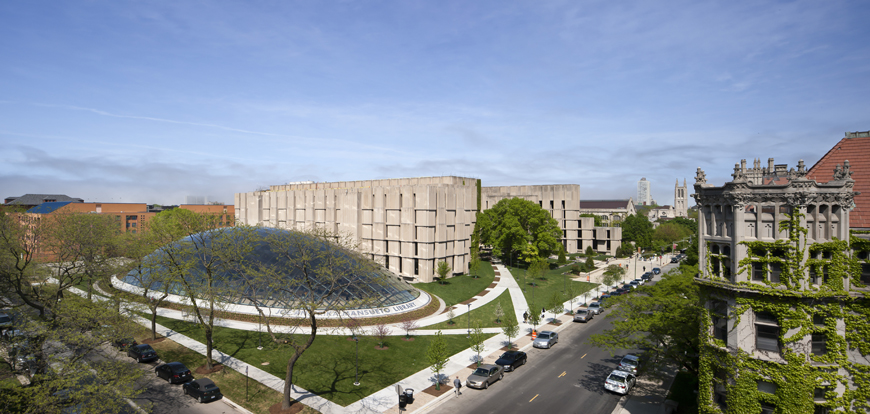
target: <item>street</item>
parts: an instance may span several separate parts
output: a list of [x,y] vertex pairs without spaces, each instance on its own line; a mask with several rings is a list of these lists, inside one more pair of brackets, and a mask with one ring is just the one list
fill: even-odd
[[[567,323],[575,324],[560,332],[560,342],[551,349],[538,349],[532,348],[528,350],[528,363],[513,372],[506,373],[504,379],[495,383],[486,390],[478,390],[464,387],[462,396],[452,396],[444,403],[431,411],[437,413],[466,413],[471,414],[523,412],[532,413],[611,413],[621,396],[604,390],[603,384],[606,378],[627,352],[619,353],[613,356],[606,350],[585,344],[589,337],[611,327],[611,322],[606,319],[609,309],[586,324],[570,322],[569,316],[563,316]],[[666,266],[652,266],[646,261],[646,267],[662,267],[662,274],[676,266],[670,264]],[[655,275],[658,280],[663,275]]]

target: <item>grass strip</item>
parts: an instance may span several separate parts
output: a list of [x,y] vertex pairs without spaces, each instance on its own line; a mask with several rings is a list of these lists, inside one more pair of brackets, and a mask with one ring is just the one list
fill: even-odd
[[[378,342],[377,338],[362,335],[358,344],[359,360],[359,386],[354,386],[356,365],[356,343],[344,336],[319,335],[313,344],[297,362],[294,371],[294,384],[342,406],[346,406],[397,382],[429,366],[426,357],[426,351],[435,336],[412,336],[413,341],[405,341],[403,336],[391,336],[386,339],[387,350],[376,349]],[[216,327],[214,337],[215,348],[234,357],[283,379],[292,350],[289,346],[276,344],[269,339],[265,332],[261,339],[258,332]],[[204,333],[196,324],[158,316],[158,323],[203,343]],[[469,347],[470,341],[462,335],[444,335],[449,355],[455,354]],[[259,344],[263,345],[263,350],[256,349]],[[402,335],[397,330],[393,335]]]
[[[477,309],[473,309],[470,313],[471,320],[469,325],[473,328],[479,323],[482,328],[501,327],[507,319],[516,321],[514,307],[509,292],[506,290],[494,300]],[[420,328],[422,329],[454,329],[467,328],[469,324],[467,313],[456,317],[453,325],[446,321]],[[505,315],[501,318],[501,323],[496,322],[495,309],[500,304]],[[464,309],[465,305],[457,305],[460,311]]]
[[467,275],[455,276],[444,281],[444,284],[438,281],[427,283],[417,283],[413,286],[441,298],[445,302],[446,306],[451,306],[465,301],[473,297],[485,289],[493,282],[495,274],[490,262],[481,262],[478,273],[479,278],[473,278]]

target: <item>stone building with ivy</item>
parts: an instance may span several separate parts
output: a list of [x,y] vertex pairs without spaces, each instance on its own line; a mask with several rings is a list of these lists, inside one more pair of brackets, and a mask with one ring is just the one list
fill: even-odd
[[699,404],[701,413],[793,413],[870,412],[870,300],[866,299],[870,289],[870,243],[865,232],[850,231],[850,213],[854,205],[854,182],[848,161],[835,167],[825,183],[820,172],[811,180],[802,161],[794,168],[774,164],[771,158],[765,167],[759,159],[748,168],[745,160],[734,166],[733,180],[720,186],[707,183],[704,172],[698,168],[694,190],[699,212],[699,274],[696,279],[704,305],[701,330]]

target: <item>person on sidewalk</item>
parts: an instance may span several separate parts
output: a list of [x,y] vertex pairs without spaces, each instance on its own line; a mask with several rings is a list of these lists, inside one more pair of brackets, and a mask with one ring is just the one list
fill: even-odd
[[527,322],[529,315],[527,311],[523,313],[523,323],[527,323]]
[[461,395],[461,386],[462,388],[461,382],[458,376],[456,376],[453,382],[454,387],[455,389],[455,393],[457,397],[460,395]]

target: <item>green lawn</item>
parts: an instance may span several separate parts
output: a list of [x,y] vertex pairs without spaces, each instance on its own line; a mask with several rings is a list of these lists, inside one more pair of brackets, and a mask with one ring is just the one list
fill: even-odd
[[[480,308],[474,309],[470,312],[471,317],[470,326],[473,327],[479,323],[481,327],[485,328],[494,327],[501,327],[506,319],[508,319],[516,321],[513,304],[508,291],[504,291],[499,297]],[[467,328],[469,325],[468,314],[464,314],[454,318],[455,324],[451,325],[446,321],[424,327],[420,329],[454,329]],[[496,323],[494,312],[498,304],[501,304],[504,315],[502,318],[502,324]],[[466,305],[456,305],[461,309]]]
[[[294,370],[294,383],[332,402],[345,406],[428,367],[426,351],[434,336],[415,336],[413,341],[404,341],[402,336],[388,337],[386,343],[388,350],[376,350],[377,338],[364,336],[359,339],[359,376],[360,386],[354,386],[355,374],[355,343],[342,336],[319,335],[313,344],[298,361]],[[283,379],[290,354],[290,348],[276,345],[263,336],[263,350],[257,350],[259,333],[218,327],[214,332],[215,348]],[[158,316],[158,323],[199,341],[204,342],[202,330],[190,323]],[[470,346],[469,340],[463,335],[444,335],[450,356]],[[189,366],[202,365],[191,362]]]
[[524,296],[532,309],[539,309],[547,304],[555,294],[559,294],[563,301],[569,300],[565,295],[566,287],[569,283],[574,287],[578,296],[585,292],[594,288],[597,284],[585,282],[579,282],[570,280],[570,275],[563,275],[562,272],[567,272],[570,268],[571,264],[549,270],[542,279],[538,279],[532,280],[526,276],[526,270],[522,268],[517,268],[511,267],[510,271],[519,285],[524,288]]
[[429,283],[415,283],[414,287],[439,297],[445,301],[446,306],[452,306],[467,300],[473,297],[482,291],[493,282],[495,274],[490,262],[483,261],[480,266],[479,275],[476,279],[466,275],[457,276],[446,280],[443,285],[437,281]]

